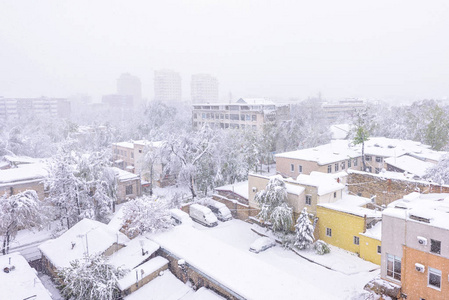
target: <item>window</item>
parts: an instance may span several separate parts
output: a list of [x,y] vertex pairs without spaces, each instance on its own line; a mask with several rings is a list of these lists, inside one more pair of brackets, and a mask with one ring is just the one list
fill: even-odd
[[348,168],[351,168],[351,159],[349,159],[348,162]]
[[256,115],[252,115],[252,121],[256,121],[257,120],[257,116]]
[[332,173],[332,165],[328,165],[328,170],[327,171],[328,173]]
[[335,168],[335,172],[337,172],[339,169],[338,163],[335,163],[335,167],[333,168]]
[[127,187],[126,185],[126,195],[129,195],[133,193],[133,187],[132,185],[128,185]]
[[381,246],[377,246],[377,253],[380,254],[381,254]]
[[220,114],[220,119],[224,120],[222,119],[224,119],[224,114]]
[[342,170],[343,170],[347,167],[345,167],[345,162],[342,162],[341,165]]
[[302,170],[302,165],[298,165],[298,172],[300,173],[304,172]]
[[366,171],[370,173],[372,173],[372,167],[370,166],[368,167],[367,167]]
[[330,228],[326,228],[326,236],[331,237],[332,237],[332,229]]
[[383,158],[381,157],[376,157],[376,162],[383,162]]
[[291,164],[291,172],[294,172],[294,164]]
[[240,114],[240,119],[241,121],[245,121],[245,116],[243,113],[241,116]]
[[378,174],[381,172],[381,168],[375,168],[375,173]]
[[225,114],[225,119],[229,119],[229,114]]
[[135,153],[131,152],[131,158],[134,158],[134,154]]
[[310,195],[306,195],[305,202],[306,205],[311,205],[312,200],[312,196]]
[[441,254],[441,241],[431,239],[431,248],[430,252],[438,254]]
[[334,192],[334,198],[338,197],[337,196],[337,192]]
[[354,166],[355,168],[358,164],[358,160],[356,157],[353,162],[354,162]]
[[359,245],[359,237],[358,236],[354,236],[353,239],[353,241],[355,245]]
[[371,161],[372,160],[371,157],[372,156],[366,155],[365,158],[366,161]]
[[204,113],[202,113],[202,119],[205,119],[206,118],[206,114]]
[[197,115],[198,114],[194,113],[194,119],[197,119]]
[[441,278],[442,272],[439,270],[432,268],[429,267],[428,274],[428,286],[439,289],[441,288]]
[[230,114],[230,120],[239,120],[239,115],[237,114]]
[[387,254],[387,276],[400,281],[401,279],[401,258],[398,257],[390,254]]
[[245,116],[246,121],[250,121],[251,119],[251,115],[247,114]]

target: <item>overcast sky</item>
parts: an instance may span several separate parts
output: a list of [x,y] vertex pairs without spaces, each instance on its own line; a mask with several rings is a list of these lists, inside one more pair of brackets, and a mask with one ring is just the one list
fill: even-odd
[[9,97],[57,96],[64,97],[77,93],[87,93],[98,101],[102,94],[116,93],[116,80],[121,73],[128,72],[141,78],[144,96],[151,100],[154,96],[153,87],[154,70],[163,68],[174,69],[181,74],[183,82],[183,98],[190,99],[190,75],[197,73],[211,73],[219,79],[221,100],[228,100],[230,91],[234,97],[251,96],[304,99],[322,92],[324,98],[335,100],[354,97],[396,101],[409,99],[444,98],[449,96],[449,1],[395,1],[391,0],[363,1],[298,1],[277,0],[273,1],[215,1],[211,0],[159,1],[116,1],[108,0],[46,1],[0,0],[0,96]]

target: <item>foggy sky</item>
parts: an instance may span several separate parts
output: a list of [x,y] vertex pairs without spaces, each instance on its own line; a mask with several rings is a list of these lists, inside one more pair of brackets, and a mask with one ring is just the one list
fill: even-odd
[[207,0],[173,1],[108,1],[88,0],[66,1],[59,0],[19,1],[0,0],[0,97],[33,97],[37,96],[64,97],[77,93],[88,93],[98,102],[102,94],[116,93],[116,80],[121,73],[128,72],[141,78],[144,98],[154,98],[153,85],[154,70],[166,68],[180,72],[183,82],[183,98],[190,100],[190,77],[196,73],[209,73],[219,78],[220,99],[228,101],[230,91],[234,97],[253,96],[284,98],[297,97],[303,99],[321,92],[326,99],[338,99],[352,97],[397,101],[449,97],[449,1],[385,1],[298,1],[279,0],[275,1],[217,1]]

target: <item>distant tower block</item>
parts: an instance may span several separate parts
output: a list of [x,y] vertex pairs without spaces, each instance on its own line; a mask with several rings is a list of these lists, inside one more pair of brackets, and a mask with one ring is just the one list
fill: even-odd
[[181,101],[182,97],[181,76],[176,72],[172,70],[160,70],[154,72],[154,89],[155,101],[160,101],[164,103],[173,105]]
[[193,74],[191,81],[191,91],[192,103],[214,103],[218,102],[218,82],[217,78],[213,77],[212,75],[206,74]]
[[123,73],[117,80],[117,94],[121,96],[132,96],[134,105],[141,103],[142,99],[141,84],[141,82],[139,78],[128,73]]

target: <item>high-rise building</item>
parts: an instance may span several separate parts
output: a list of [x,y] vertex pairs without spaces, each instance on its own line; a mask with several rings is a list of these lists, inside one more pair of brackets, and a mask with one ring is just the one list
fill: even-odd
[[173,104],[181,101],[182,94],[181,81],[181,76],[177,73],[172,70],[158,70],[160,71],[155,71],[154,84],[155,100],[163,102],[167,104]]
[[123,73],[117,80],[117,94],[123,96],[132,96],[134,105],[137,105],[141,102],[142,98],[141,86],[141,82],[139,78],[128,73]]
[[214,103],[218,102],[218,79],[208,74],[193,74],[191,82],[191,91],[192,103],[196,104],[197,103]]

